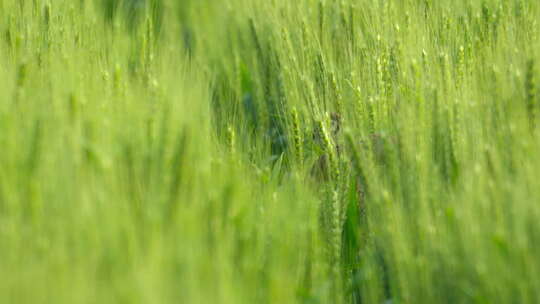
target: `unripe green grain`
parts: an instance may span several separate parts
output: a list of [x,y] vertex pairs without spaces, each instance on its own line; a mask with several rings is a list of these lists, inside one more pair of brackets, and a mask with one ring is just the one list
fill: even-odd
[[363,102],[363,99],[362,90],[360,86],[356,86],[354,89],[352,86],[352,82],[351,84],[350,84],[353,89],[355,100],[354,106],[355,108],[355,112],[358,116],[359,117],[365,117],[364,114],[365,114],[365,110],[362,100]]
[[341,113],[343,108],[342,105],[342,101],[343,97],[342,96],[342,92],[341,88],[338,83],[336,75],[334,71],[333,70],[330,74],[331,79],[331,87],[334,94],[335,101],[335,105],[338,113]]
[[327,112],[323,120],[318,120],[318,127],[321,132],[325,152],[327,156],[328,160],[328,172],[330,176],[335,182],[339,181],[340,175],[340,170],[339,168],[337,150],[332,136],[328,130],[327,126],[331,124],[329,114]]
[[384,95],[384,90],[386,86],[385,87],[384,78],[384,62],[382,56],[379,56],[376,60],[376,69],[377,75],[376,73],[377,79],[377,83],[379,91],[382,94],[380,95]]
[[148,70],[152,64],[152,63],[154,59],[154,45],[155,41],[154,34],[154,27],[153,20],[149,15],[146,19],[145,24],[146,29],[145,34],[144,42],[145,50],[144,49],[145,56],[144,60],[145,68]]
[[449,57],[447,53],[443,52],[442,51],[439,55],[439,62],[441,70],[441,74],[443,83],[445,90],[448,88],[448,83],[450,82],[449,67]]
[[464,77],[466,65],[465,62],[465,49],[463,45],[461,45],[458,50],[457,59],[457,78],[458,84],[462,83]]
[[527,114],[528,112],[529,122],[532,129],[536,126],[536,122],[538,109],[537,93],[536,82],[535,63],[534,59],[530,59],[527,63],[525,79],[526,100]]
[[303,48],[303,53],[304,51],[306,55],[311,53],[310,46],[310,42],[311,40],[309,34],[309,28],[305,19],[303,19],[301,23],[302,42]]
[[338,191],[334,190],[331,194],[331,228],[331,247],[333,267],[332,271],[334,272],[334,275],[339,275],[339,263],[341,252],[341,244],[342,222],[340,196]]
[[227,128],[226,135],[227,145],[231,154],[235,155],[235,145],[236,137],[234,129],[231,124]]
[[293,136],[296,158],[301,167],[303,163],[303,138],[300,125],[299,115],[297,110],[294,106],[291,112],[291,113],[293,132]]
[[425,67],[428,64],[429,56],[428,52],[424,49],[422,51],[422,62]]

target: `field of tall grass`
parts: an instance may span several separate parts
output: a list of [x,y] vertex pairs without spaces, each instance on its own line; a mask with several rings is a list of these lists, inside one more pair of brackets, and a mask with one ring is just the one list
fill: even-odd
[[95,0],[0,0],[0,303],[310,303],[395,303],[540,303],[540,2],[533,0]]

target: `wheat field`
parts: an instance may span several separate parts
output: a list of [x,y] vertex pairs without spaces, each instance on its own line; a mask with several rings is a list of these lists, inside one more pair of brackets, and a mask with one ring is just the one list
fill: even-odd
[[301,303],[305,304],[540,303],[540,1],[529,0],[0,0],[0,303],[159,303]]

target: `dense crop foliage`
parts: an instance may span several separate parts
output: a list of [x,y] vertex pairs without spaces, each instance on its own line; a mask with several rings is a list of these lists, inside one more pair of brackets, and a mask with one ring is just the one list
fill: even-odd
[[540,47],[540,2],[531,0],[369,0],[123,0],[0,0],[0,285],[0,303],[540,303]]

